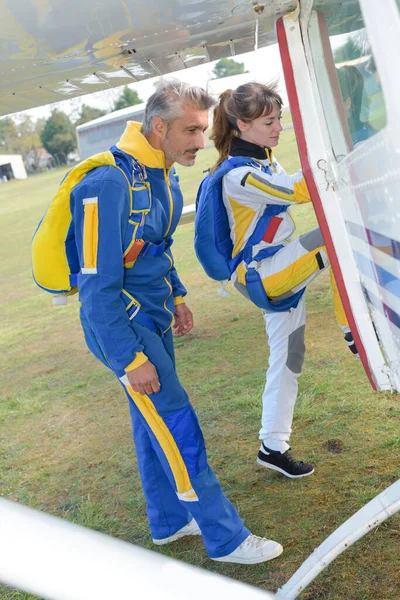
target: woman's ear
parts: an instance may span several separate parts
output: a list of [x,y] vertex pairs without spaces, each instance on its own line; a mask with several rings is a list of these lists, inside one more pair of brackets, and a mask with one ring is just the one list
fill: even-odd
[[350,97],[348,97],[343,103],[346,114],[348,115],[352,106],[352,101]]
[[239,119],[237,121],[237,126],[240,132],[244,132],[243,133],[248,131],[251,125],[251,123],[245,122]]

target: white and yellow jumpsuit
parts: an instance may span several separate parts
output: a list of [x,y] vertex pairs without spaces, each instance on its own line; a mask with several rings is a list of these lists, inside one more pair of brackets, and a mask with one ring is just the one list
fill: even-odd
[[[260,243],[252,248],[253,261],[247,264],[242,260],[231,277],[234,285],[243,295],[248,296],[245,278],[247,268],[254,267],[260,276],[264,290],[272,304],[288,298],[303,289],[330,264],[319,228],[292,239],[295,227],[288,205],[310,203],[310,196],[301,171],[289,176],[273,157],[271,151],[242,140],[234,139],[231,150],[231,156],[251,156],[251,164],[233,169],[223,177],[223,199],[229,222],[233,247],[233,258],[243,249],[261,218],[267,205],[282,205],[282,212],[272,218]],[[268,448],[282,453],[288,450],[294,409],[298,388],[297,379],[301,373],[304,357],[305,301],[302,295],[296,307],[283,312],[263,311],[270,348],[269,364],[263,396],[262,421],[259,437]],[[342,329],[348,325],[335,283],[332,277],[336,318]],[[277,252],[273,253],[275,246],[282,246]]]

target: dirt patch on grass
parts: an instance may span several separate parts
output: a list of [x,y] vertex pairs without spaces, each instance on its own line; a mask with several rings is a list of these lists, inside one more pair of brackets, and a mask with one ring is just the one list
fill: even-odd
[[337,454],[341,454],[344,450],[344,446],[343,442],[339,439],[329,439],[322,445],[324,449],[331,453]]

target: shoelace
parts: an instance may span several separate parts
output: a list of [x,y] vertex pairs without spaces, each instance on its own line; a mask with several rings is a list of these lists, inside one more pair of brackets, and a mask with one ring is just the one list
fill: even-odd
[[266,539],[252,534],[243,542],[244,545],[250,547],[255,548],[259,548],[265,543]]
[[288,460],[294,467],[301,467],[305,464],[304,463],[303,461],[295,461],[291,456],[287,450],[284,454],[284,455]]

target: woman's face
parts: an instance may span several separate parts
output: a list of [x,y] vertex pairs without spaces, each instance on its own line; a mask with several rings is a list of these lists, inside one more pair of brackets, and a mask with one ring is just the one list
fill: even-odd
[[238,119],[238,126],[241,132],[241,138],[246,141],[253,143],[262,147],[274,147],[278,145],[280,133],[283,128],[280,122],[281,116],[281,110],[275,103],[273,109],[268,115],[264,115],[254,120],[250,123],[246,123]]

